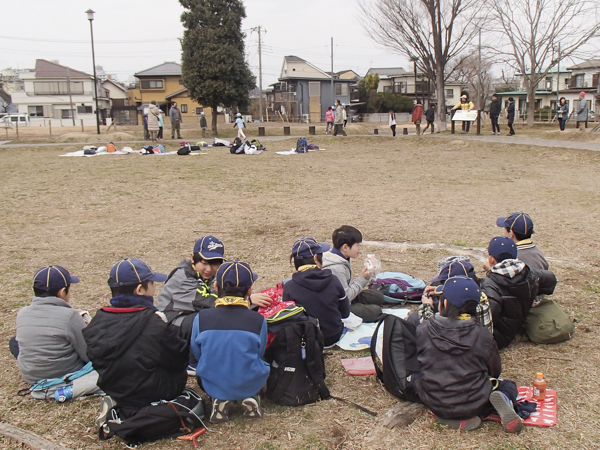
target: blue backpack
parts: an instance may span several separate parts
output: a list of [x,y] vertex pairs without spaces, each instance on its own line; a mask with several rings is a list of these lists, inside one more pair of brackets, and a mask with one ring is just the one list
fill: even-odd
[[383,293],[385,301],[389,303],[420,303],[426,285],[425,281],[400,272],[381,272],[370,281],[369,289],[378,290]]

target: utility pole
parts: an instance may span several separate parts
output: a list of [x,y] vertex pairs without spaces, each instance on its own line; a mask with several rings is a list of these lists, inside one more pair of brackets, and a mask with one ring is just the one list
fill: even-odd
[[331,37],[331,95],[333,104],[335,105],[335,98],[334,83],[333,64],[333,37]]
[[70,101],[70,106],[72,121],[74,127],[75,125],[75,121],[73,104],[72,97],[70,82],[70,76],[69,67],[67,67],[67,77],[68,89],[68,93]]
[[557,72],[557,79],[556,100],[556,109],[558,110],[559,105],[559,101],[560,81],[560,41],[558,44],[558,51]]
[[481,28],[479,28],[479,37],[478,60],[478,83],[479,99],[478,104],[479,102],[478,108],[479,110],[483,110],[485,105],[485,99],[484,99],[482,82],[481,73]]
[[[262,57],[261,46],[261,28],[260,24],[259,26],[252,28],[251,31],[258,31],[258,46],[259,68],[259,119],[262,123],[263,106],[262,100],[262,60],[261,55]],[[266,33],[266,29],[264,32]]]

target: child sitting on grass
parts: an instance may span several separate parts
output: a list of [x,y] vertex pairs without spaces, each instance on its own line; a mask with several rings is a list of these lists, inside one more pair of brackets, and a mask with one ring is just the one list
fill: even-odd
[[347,297],[351,304],[350,309],[352,313],[362,318],[366,322],[377,322],[382,316],[381,306],[384,302],[383,294],[378,290],[364,290],[373,274],[366,266],[357,278],[352,278],[350,259],[359,257],[361,251],[360,244],[363,240],[362,233],[354,227],[345,225],[333,231],[332,239],[334,248],[330,251],[323,254],[323,268],[328,269],[338,278],[344,288]]
[[[514,382],[507,380],[496,380],[501,372],[501,361],[498,349],[491,334],[477,322],[476,308],[481,296],[480,290],[473,280],[464,276],[448,278],[444,285],[438,287],[435,292],[439,297],[439,312],[423,322],[417,329],[416,339],[417,345],[417,356],[420,366],[420,371],[415,383],[419,398],[435,415],[438,422],[445,424],[454,429],[469,430],[477,428],[481,422],[480,416],[487,415],[493,407],[498,413],[507,432],[519,432],[522,428],[522,422],[514,408],[518,391]],[[424,302],[433,302],[432,298],[424,298]]]
[[209,422],[220,423],[229,421],[229,409],[235,402],[241,402],[245,417],[259,418],[263,415],[258,394],[266,382],[270,372],[270,365],[262,359],[265,351],[267,339],[267,327],[265,318],[257,312],[249,309],[253,283],[257,278],[247,263],[235,260],[223,263],[219,268],[216,275],[215,288],[219,296],[213,308],[200,311],[194,321],[191,340],[191,348],[197,361],[196,373],[199,385],[212,398],[212,411]]
[[318,243],[314,238],[304,237],[296,241],[293,246],[291,258],[294,263],[297,272],[292,275],[292,279],[285,283],[283,289],[283,301],[293,301],[297,304],[304,307],[309,316],[318,319],[320,328],[323,334],[325,346],[331,346],[339,340],[344,330],[342,319],[347,318],[350,312],[350,305],[344,290],[339,280],[334,276],[330,270],[322,269],[322,259],[323,253],[329,250],[330,246],[326,243]]

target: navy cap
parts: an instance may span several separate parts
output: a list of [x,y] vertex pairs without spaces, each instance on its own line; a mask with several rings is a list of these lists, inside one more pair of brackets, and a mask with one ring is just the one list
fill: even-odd
[[494,257],[498,261],[502,261],[506,259],[517,259],[517,248],[513,240],[507,237],[503,236],[504,237],[494,237],[490,242],[488,249],[488,254]]
[[216,274],[216,281],[219,288],[223,288],[226,282],[230,282],[232,287],[237,287],[250,288],[255,280],[258,278],[258,274],[253,273],[249,264],[238,260],[230,260],[224,262],[219,268]]
[[108,283],[109,287],[115,287],[133,285],[138,285],[145,281],[165,282],[168,277],[166,274],[154,272],[150,268],[146,263],[138,259],[130,258],[125,258],[116,263],[111,269]]
[[211,235],[207,235],[197,240],[194,246],[193,253],[199,253],[201,257],[205,260],[220,259],[224,259],[224,246],[221,240]]
[[521,235],[525,235],[533,232],[533,222],[529,215],[525,213],[521,212],[515,212],[506,217],[499,217],[496,222],[498,227],[507,228],[511,231]]
[[469,261],[463,260],[453,261],[450,263],[445,265],[440,271],[437,276],[430,280],[431,283],[444,282],[448,279],[452,277],[459,276],[467,276],[467,277],[475,275],[475,270],[473,265]]
[[294,245],[293,243],[292,253],[295,259],[303,259],[313,257],[314,255],[328,251],[330,248],[329,244],[322,242],[317,242],[314,238],[310,237],[304,237],[295,241]]
[[445,299],[455,306],[461,308],[466,301],[474,300],[479,303],[481,296],[481,292],[477,284],[470,278],[463,276],[456,276],[448,279],[441,289]]
[[56,265],[49,265],[41,268],[36,271],[34,277],[34,282],[33,287],[40,290],[51,291],[62,289],[72,284],[80,282],[79,278],[71,274],[63,267]]

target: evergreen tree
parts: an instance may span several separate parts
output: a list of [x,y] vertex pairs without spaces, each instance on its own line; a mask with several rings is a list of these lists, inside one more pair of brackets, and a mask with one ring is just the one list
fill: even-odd
[[241,0],[179,0],[185,10],[180,17],[185,29],[182,44],[182,78],[191,98],[201,104],[212,107],[212,132],[217,134],[217,106],[245,108],[250,104],[249,91],[255,87],[255,80],[245,60],[243,34],[241,30],[241,20],[246,17],[245,9]]

